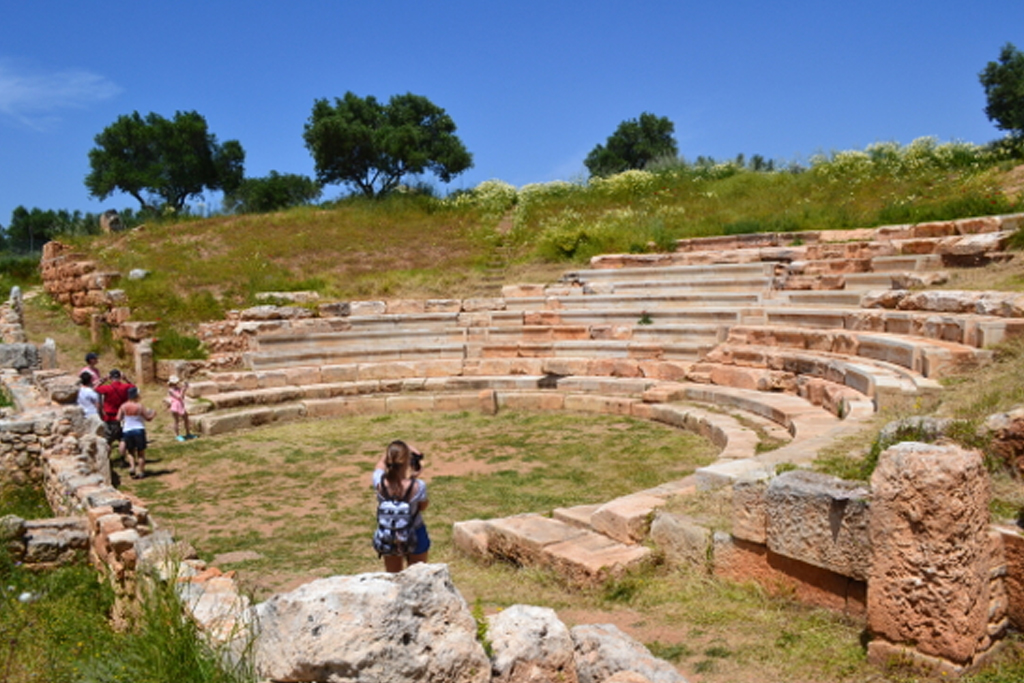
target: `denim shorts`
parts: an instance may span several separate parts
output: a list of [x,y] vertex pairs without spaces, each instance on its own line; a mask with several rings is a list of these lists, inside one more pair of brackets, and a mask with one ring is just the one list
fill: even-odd
[[425,523],[414,530],[416,541],[415,548],[411,549],[409,555],[418,555],[428,552],[431,544]]
[[132,430],[123,433],[124,442],[127,450],[130,452],[141,452],[146,450],[147,446],[146,430]]

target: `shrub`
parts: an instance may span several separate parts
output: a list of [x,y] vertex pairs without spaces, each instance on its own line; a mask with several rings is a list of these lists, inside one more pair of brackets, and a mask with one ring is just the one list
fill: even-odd
[[153,344],[154,359],[195,360],[201,360],[207,358],[207,353],[199,339],[180,333],[173,327],[161,325],[158,331],[158,335]]

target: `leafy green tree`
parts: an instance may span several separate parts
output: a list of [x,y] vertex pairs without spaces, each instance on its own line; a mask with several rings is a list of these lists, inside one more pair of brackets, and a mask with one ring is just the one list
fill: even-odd
[[1009,131],[1013,136],[1024,137],[1024,53],[1020,52],[1013,44],[1007,43],[1001,50],[998,63],[990,61],[978,77],[985,91],[987,102],[985,112],[990,121],[994,121],[998,129]]
[[323,191],[320,185],[307,176],[295,174],[280,174],[272,170],[266,178],[246,178],[233,193],[226,195],[225,204],[229,209],[243,213],[256,213],[276,211],[290,207],[308,204],[317,200]]
[[645,112],[639,118],[623,121],[603,145],[598,145],[589,153],[584,162],[592,176],[607,176],[633,169],[643,169],[649,163],[658,159],[677,156],[677,144],[673,136],[674,124],[666,117],[661,117]]
[[380,103],[372,96],[360,97],[348,91],[343,98],[335,98],[333,105],[325,99],[316,100],[304,131],[304,141],[314,160],[318,181],[322,184],[342,183],[352,185],[368,197],[384,195],[395,189],[406,175],[430,172],[446,183],[472,166],[472,156],[455,134],[456,125],[444,110],[423,97],[409,93],[392,96],[387,104]]
[[204,189],[234,191],[243,179],[244,150],[235,139],[218,145],[215,136],[208,132],[206,120],[196,112],[177,112],[171,121],[152,112],[144,118],[137,112],[122,116],[95,137],[96,147],[89,151],[91,171],[84,181],[91,195],[103,200],[117,190],[135,197],[143,210],[155,210],[159,203],[180,211],[188,199],[202,193]]

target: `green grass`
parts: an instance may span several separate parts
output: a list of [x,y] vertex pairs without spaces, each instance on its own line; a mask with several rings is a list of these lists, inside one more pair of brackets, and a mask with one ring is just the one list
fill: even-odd
[[[457,520],[505,516],[525,512],[549,513],[553,508],[598,502],[684,476],[713,458],[713,448],[695,436],[660,425],[621,417],[504,412],[494,417],[465,413],[429,415],[415,414],[291,424],[151,449],[150,479],[127,484],[148,500],[155,515],[172,526],[177,536],[191,541],[207,559],[234,550],[255,550],[261,557],[238,565],[245,575],[255,576],[253,589],[261,593],[298,580],[324,574],[351,574],[380,568],[369,542],[374,520],[369,474],[386,442],[404,435],[424,451],[432,504],[428,517],[431,534],[442,560],[451,556],[451,524]],[[208,502],[216,500],[216,515]]]
[[41,487],[28,485],[18,486],[13,484],[0,482],[0,514],[11,514],[28,520],[48,518],[54,516],[46,500],[45,495]]

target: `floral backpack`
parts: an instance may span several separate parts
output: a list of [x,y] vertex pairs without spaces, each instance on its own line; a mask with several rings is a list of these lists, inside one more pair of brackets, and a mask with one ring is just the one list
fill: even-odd
[[373,546],[379,556],[400,556],[408,554],[411,549],[412,527],[416,513],[413,508],[411,500],[417,482],[413,479],[402,496],[396,498],[389,494],[385,481],[381,481],[377,488],[378,505],[377,510],[377,528],[373,537]]

